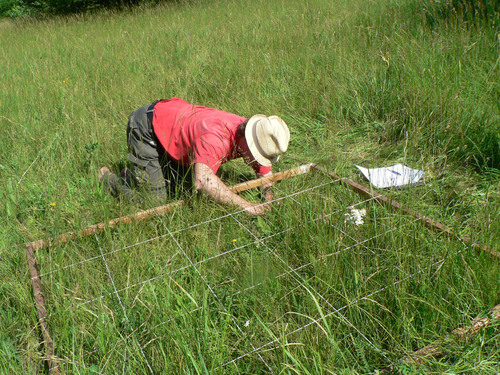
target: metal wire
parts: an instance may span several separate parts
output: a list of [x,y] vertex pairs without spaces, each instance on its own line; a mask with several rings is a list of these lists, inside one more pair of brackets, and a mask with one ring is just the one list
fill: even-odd
[[[218,303],[228,315],[233,323],[236,327],[239,332],[244,339],[249,340],[249,338],[245,335],[243,331],[233,316],[225,306],[219,298],[204,276],[203,276],[199,270],[174,236],[164,222],[160,215],[155,212],[157,216],[179,249],[200,278],[202,279],[204,283],[207,287]],[[263,358],[260,353],[257,353],[258,357],[264,364],[271,373],[275,373],[274,372],[269,365]],[[255,349],[254,345],[250,342],[251,348]]]
[[[283,264],[285,271],[279,275],[275,276],[276,279],[290,275],[300,284],[312,291],[332,309],[326,314],[303,325],[262,345],[256,347],[250,342],[252,349],[224,363],[215,369],[224,367],[250,355],[256,353],[269,371],[274,372],[261,355],[261,351],[282,339],[302,330],[330,316],[337,315],[347,324],[355,330],[374,348],[385,357],[384,353],[340,312],[345,309],[371,297],[385,290],[391,286],[395,286],[444,261],[442,259],[418,271],[411,274],[398,269],[407,276],[361,297],[357,298],[337,309],[320,293],[311,286],[297,271],[313,265],[319,261],[346,251],[360,245],[378,257],[382,257],[364,244],[369,241],[399,229],[419,220],[414,219],[397,227],[391,228],[383,232],[350,246],[345,247],[337,251],[323,255],[313,261],[304,263],[297,267],[293,268],[278,254],[267,245],[266,241],[281,234],[286,233],[299,227],[319,220],[323,220],[341,211],[337,210],[327,214],[322,214],[304,224],[279,231],[265,237],[260,238],[238,220],[236,215],[245,211],[240,210],[182,228],[174,231],[170,230],[160,216],[155,212],[167,233],[111,251],[104,252],[97,235],[94,231],[100,253],[99,255],[61,267],[53,269],[40,275],[40,278],[75,266],[101,258],[104,262],[113,289],[110,293],[84,301],[79,305],[84,305],[106,297],[110,295],[116,295],[128,324],[131,334],[140,350],[150,372],[154,373],[150,364],[136,336],[120,296],[123,291],[164,277],[191,267],[201,279],[214,298],[216,303],[227,313],[243,338],[248,339],[241,328],[220,299],[215,291],[198,269],[199,265],[244,249],[252,245],[263,244],[270,253]],[[170,237],[174,242],[189,264],[163,273],[117,290],[105,256],[160,239]],[[240,246],[195,262],[190,258],[175,236],[176,234],[229,217],[234,220],[254,238],[253,242]],[[333,183],[339,181],[338,179],[296,192],[274,200],[268,203],[278,202],[289,198],[300,204],[293,197]],[[230,295],[231,298],[259,286],[265,282],[261,282],[239,290]],[[150,332],[159,326],[175,320],[177,316],[156,325],[143,333]],[[372,197],[349,207],[354,207],[377,198]],[[202,307],[198,307],[179,316],[187,315],[202,309]],[[341,229],[334,227],[350,239],[356,240]],[[127,346],[124,351],[126,356]]]
[[[360,242],[354,245],[345,247],[344,248],[333,253],[325,254],[314,261],[303,264],[291,270],[286,271],[274,277],[274,279],[279,279],[289,275],[290,273],[298,271],[310,266],[312,266],[318,262],[335,255],[338,255],[348,250],[360,245],[366,248],[368,248],[363,244],[373,239],[379,237],[417,221],[419,219],[413,219],[412,221],[395,228],[392,228],[384,232]],[[231,298],[262,285],[264,281],[257,283],[240,290],[227,297]],[[169,319],[156,325],[155,327],[165,324],[185,315],[192,313],[201,309],[201,306],[179,316]],[[234,251],[239,250],[250,245],[249,244],[233,249],[219,255],[225,255]],[[330,215],[322,215],[322,217],[314,219],[312,222],[314,222]],[[273,237],[278,234],[274,234],[261,239],[259,240],[264,240]],[[279,234],[296,229],[294,228],[288,228],[287,230],[279,232]],[[204,262],[202,260],[196,264]],[[189,266],[186,266],[181,268],[184,269]],[[260,241],[255,241],[254,244],[258,242]],[[177,270],[171,272],[176,272]],[[361,202],[357,204],[363,203]]]
[[[342,210],[337,210],[328,214],[322,214],[300,226],[290,227],[262,238],[256,240],[252,242],[229,250],[204,259],[196,262],[195,261],[195,266],[224,256],[243,249],[274,237],[294,230],[301,226],[315,222],[319,220],[323,220],[331,216],[340,212]],[[134,287],[150,282],[186,269],[190,267],[188,264],[174,270],[163,273],[142,281],[130,285],[116,291],[119,293]],[[110,293],[99,296],[82,302],[81,305],[87,304],[106,297],[106,296],[116,293],[111,291]],[[365,240],[356,244],[358,245],[393,231],[395,229],[391,229],[371,238]],[[295,269],[296,270],[309,266],[324,258],[320,256],[315,262],[311,262],[305,265]],[[369,198],[352,206],[354,207],[373,200],[375,198]],[[325,257],[338,254],[339,252],[328,254]],[[354,246],[351,246],[344,249],[347,250]],[[171,231],[172,235],[176,233]],[[231,215],[223,215],[227,217]]]
[[[130,330],[136,342],[151,374],[155,374],[137,338],[133,334],[135,330],[134,329],[129,319],[124,305],[118,293],[116,295]],[[110,270],[109,266],[103,253],[101,245],[98,237],[96,232],[94,230],[94,234],[100,250],[101,254],[103,260],[110,280],[112,284],[114,290],[116,291],[116,286]],[[127,346],[125,341],[124,365],[123,372],[125,367]]]
[[[381,288],[365,296],[355,299],[351,302],[336,310],[341,311],[363,300],[368,299],[373,296],[379,293],[392,286],[397,285],[406,280],[411,278],[427,269],[428,269],[437,264],[441,263],[445,259],[442,259],[414,273]],[[293,330],[282,336],[276,338],[262,345],[255,349],[257,351],[261,350],[278,341],[302,330],[314,324],[318,323],[324,319],[336,313],[336,311],[332,311],[317,319],[312,320],[306,324]],[[241,355],[223,364],[218,367],[224,367],[241,359],[253,353],[254,349]]]
[[[236,214],[244,213],[246,210],[239,210],[237,211],[225,214],[212,219],[197,223],[191,225],[171,232],[172,234],[176,234],[204,225],[230,217]],[[293,193],[287,195],[262,204],[262,205],[274,203],[277,203],[283,200],[294,197],[294,196],[308,192],[321,187],[332,184],[339,181],[338,179],[309,188]],[[109,251],[104,253],[105,256],[138,246],[164,238],[168,237],[171,235],[167,233],[144,240],[115,250]],[[37,278],[40,278],[78,265],[101,258],[101,255],[98,255],[61,267],[53,269],[44,273],[39,274]]]

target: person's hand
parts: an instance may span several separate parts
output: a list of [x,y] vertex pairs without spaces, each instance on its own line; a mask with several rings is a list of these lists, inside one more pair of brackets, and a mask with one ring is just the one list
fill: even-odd
[[275,199],[275,196],[272,190],[270,189],[265,189],[267,190],[263,190],[263,199],[266,203],[267,202],[271,201]]
[[273,183],[269,183],[262,185],[260,188],[261,196],[264,202],[268,202],[274,200],[275,198],[272,188],[273,187]]
[[253,215],[263,215],[263,214],[271,209],[271,205],[269,204],[265,205],[261,204],[252,204],[246,207],[245,206],[245,210],[248,214]]

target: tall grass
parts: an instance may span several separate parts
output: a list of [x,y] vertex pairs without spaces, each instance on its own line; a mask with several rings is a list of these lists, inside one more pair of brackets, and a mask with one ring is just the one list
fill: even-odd
[[[0,130],[0,198],[1,278],[0,293],[1,371],[33,374],[44,370],[22,242],[73,230],[145,207],[120,204],[107,196],[97,187],[96,174],[102,164],[118,169],[126,160],[125,124],[129,112],[156,99],[173,96],[247,116],[257,113],[280,114],[292,130],[292,144],[279,169],[314,160],[355,179],[353,162],[371,167],[400,161],[425,170],[430,178],[425,186],[393,194],[397,198],[482,243],[498,248],[499,204],[498,12],[490,11],[485,0],[473,14],[462,2],[378,1],[191,1],[37,21],[0,21]],[[259,238],[290,228],[299,229],[250,247],[253,237],[229,217],[178,234],[178,241],[194,260],[202,260],[241,244],[249,246],[238,252],[200,265],[200,271],[216,289],[220,303],[191,268],[120,293],[127,317],[113,291],[104,263],[86,263],[43,277],[50,313],[49,324],[56,341],[56,352],[66,372],[148,372],[140,346],[156,372],[262,372],[267,368],[255,353],[219,370],[220,365],[276,338],[261,354],[273,371],[308,373],[367,373],[380,369],[498,303],[498,265],[457,242],[445,240],[412,223],[363,245],[357,244],[408,220],[368,203],[369,221],[358,229],[344,225],[344,210],[329,220],[309,223],[314,216],[351,205],[358,199],[344,190],[330,187],[294,200],[288,199],[263,218],[236,217]],[[135,249],[113,253],[106,258],[119,289],[159,275],[188,261],[168,236]],[[431,361],[424,371],[498,373],[498,327],[465,344],[452,345],[443,361]],[[39,254],[41,273],[101,254],[95,239],[83,239]],[[224,208],[191,196],[188,205],[163,220],[171,232],[228,213]],[[159,220],[105,233],[99,240],[104,252],[166,233]],[[282,183],[280,196],[327,181],[324,175]],[[300,273],[301,277],[276,278],[284,267],[269,249],[294,266],[314,261],[314,266]],[[250,173],[240,162],[223,167],[224,180],[236,181]],[[81,299],[107,294],[104,299],[81,306]],[[355,244],[353,248],[321,261],[321,256]],[[354,328],[333,311],[319,294],[341,311]],[[241,325],[250,320],[242,339],[232,318]],[[264,284],[239,296],[232,295],[260,282]],[[393,285],[370,298],[361,299],[385,285]],[[291,331],[317,319],[310,327],[287,336]]]
[[[374,372],[430,340],[442,336],[468,319],[470,313],[494,304],[497,293],[483,287],[496,277],[498,270],[483,271],[488,259],[479,257],[460,243],[444,239],[425,230],[412,220],[389,212],[370,201],[360,204],[357,196],[322,176],[313,175],[281,184],[282,192],[297,192],[317,186],[308,192],[287,199],[270,214],[256,220],[239,214],[227,216],[227,211],[209,204],[182,209],[168,217],[107,233],[98,239],[82,239],[39,255],[40,268],[50,273],[43,277],[52,328],[63,368],[70,372],[94,366],[104,373],[124,366],[128,372],[148,372],[139,344],[151,366],[158,373],[194,372],[263,372],[269,366],[275,373],[291,368],[300,373],[346,370],[363,373]],[[369,212],[364,225],[359,227],[345,222],[346,207],[353,203]],[[478,371],[495,370],[489,363],[478,362]],[[494,359],[497,346],[493,341],[486,350]],[[102,248],[106,262],[100,257],[92,259]],[[241,355],[246,355],[232,365],[226,363]],[[261,359],[252,350],[262,346]],[[115,286],[108,281],[108,266],[113,278]],[[434,363],[428,368],[439,371],[440,364]],[[413,193],[400,198],[415,199]],[[452,362],[445,367],[461,368]],[[165,224],[174,237],[165,232]],[[127,316],[122,309],[122,302],[126,306]]]

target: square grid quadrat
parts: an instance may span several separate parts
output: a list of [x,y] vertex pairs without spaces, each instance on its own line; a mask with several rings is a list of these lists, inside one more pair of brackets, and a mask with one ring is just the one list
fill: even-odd
[[[412,302],[404,296],[418,294],[447,262],[457,262],[469,249],[479,249],[496,256],[492,249],[471,242],[467,237],[454,242],[448,237],[456,237],[452,231],[429,218],[402,207],[396,202],[313,164],[309,164],[276,174],[275,180],[284,180],[277,188],[272,215],[255,218],[217,206],[201,218],[196,209],[186,210],[182,201],[92,226],[77,233],[67,233],[50,241],[40,240],[26,245],[33,289],[50,372],[67,371],[77,360],[101,374],[115,371],[150,373],[175,373],[189,368],[220,373],[256,372],[278,373],[288,366],[297,366],[296,358],[315,358],[327,367],[331,358],[349,368],[369,356],[381,368],[391,363],[390,349],[398,345],[397,330],[388,333],[387,323],[394,312],[386,306],[391,300]],[[457,316],[464,314],[459,303],[449,302],[443,285],[435,288],[433,294],[446,301]],[[364,209],[367,214],[362,225],[353,224],[346,215],[353,209]],[[260,179],[234,186],[232,191],[241,192],[263,184],[266,180]],[[423,232],[421,222],[438,232]],[[420,319],[432,317],[432,312],[424,311]],[[395,208],[394,214],[382,206]],[[398,312],[407,314],[411,307]],[[79,347],[79,353],[69,351]]]

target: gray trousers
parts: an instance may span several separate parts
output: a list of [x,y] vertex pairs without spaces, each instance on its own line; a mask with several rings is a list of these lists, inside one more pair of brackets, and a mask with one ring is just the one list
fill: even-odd
[[155,135],[151,121],[155,103],[140,108],[130,114],[127,126],[127,130],[128,160],[133,164],[133,172],[129,179],[125,180],[120,192],[123,197],[130,201],[141,201],[144,199],[137,194],[139,189],[155,198],[165,198],[168,193],[170,195],[182,192],[181,190],[192,186],[191,172],[189,167],[179,165],[167,155]]
[[160,162],[163,156],[160,152],[150,119],[152,116],[148,118],[148,114],[153,112],[153,105],[148,105],[140,108],[130,114],[127,126],[127,143],[129,152],[128,156],[128,160],[133,164],[135,177],[138,181],[146,186],[155,194],[162,194],[166,193],[166,183]]

